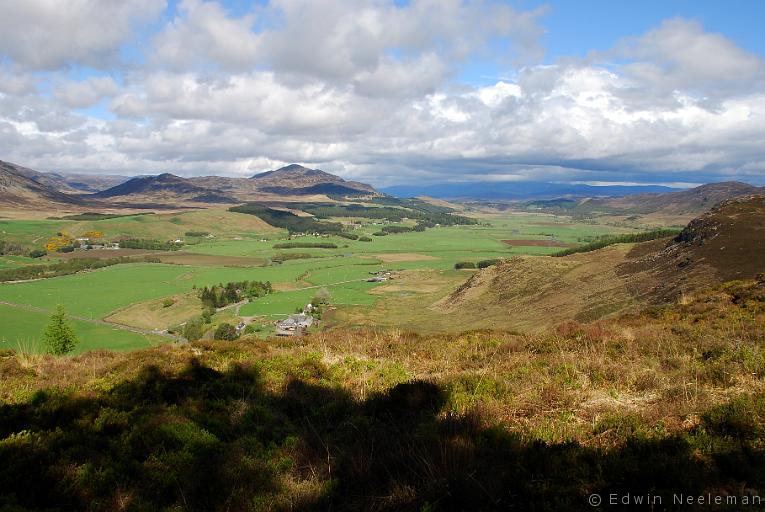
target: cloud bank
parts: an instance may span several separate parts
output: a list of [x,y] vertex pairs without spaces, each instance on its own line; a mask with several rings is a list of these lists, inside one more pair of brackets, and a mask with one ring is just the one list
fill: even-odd
[[[246,12],[234,12],[214,1],[182,0],[173,10],[153,0],[93,0],[8,2],[0,1],[4,15],[0,21],[0,158],[44,170],[138,174],[167,171],[185,175],[221,174],[246,176],[290,162],[301,162],[378,185],[479,180],[525,180],[652,183],[717,181],[730,178],[765,183],[765,63],[721,35],[707,32],[697,21],[672,18],[645,33],[617,40],[611,48],[593,49],[588,56],[542,64],[543,9],[524,12],[495,1],[413,1],[403,5],[380,1],[276,0]],[[478,64],[502,71],[503,79],[478,79],[468,72]]]

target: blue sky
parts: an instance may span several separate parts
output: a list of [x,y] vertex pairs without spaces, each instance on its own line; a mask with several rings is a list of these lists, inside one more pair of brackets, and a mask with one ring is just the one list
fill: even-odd
[[583,56],[593,49],[605,49],[614,44],[620,37],[637,36],[660,24],[663,20],[677,17],[698,20],[709,32],[720,32],[746,50],[765,55],[765,39],[762,35],[762,21],[765,17],[765,2],[734,0],[730,1],[696,0],[642,0],[638,2],[596,0],[555,2],[530,2],[526,5],[534,7],[548,5],[550,10],[541,20],[547,31],[542,42],[548,51],[546,60],[553,63],[556,58],[571,56]]
[[279,0],[252,2],[237,0],[145,0],[62,2],[0,0],[4,14],[0,21],[0,158],[43,170],[132,174],[156,173],[247,175],[295,161],[380,185],[475,181],[538,181],[608,183],[696,183],[734,179],[765,184],[765,44],[760,25],[765,16],[765,2],[659,1],[485,1]]

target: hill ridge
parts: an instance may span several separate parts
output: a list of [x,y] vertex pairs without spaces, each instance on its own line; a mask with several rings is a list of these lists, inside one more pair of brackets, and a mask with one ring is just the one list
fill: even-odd
[[517,256],[492,267],[478,271],[461,286],[432,306],[433,310],[465,319],[465,327],[478,327],[495,321],[507,327],[520,328],[543,328],[572,317],[579,321],[590,321],[642,305],[672,303],[701,289],[718,285],[724,281],[754,279],[765,270],[765,194],[725,200],[693,220],[675,237],[634,244],[618,244],[594,251],[556,258],[543,256]]

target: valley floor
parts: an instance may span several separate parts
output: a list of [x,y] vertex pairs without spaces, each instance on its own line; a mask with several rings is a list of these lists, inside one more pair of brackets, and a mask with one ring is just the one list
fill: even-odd
[[[66,218],[33,220],[0,219],[1,236],[10,242],[39,247],[59,232],[74,237],[96,232],[106,240],[121,237],[161,240],[183,239],[186,245],[179,251],[136,249],[81,251],[61,254],[53,253],[40,260],[15,256],[0,256],[0,271],[79,258],[130,258],[134,261],[64,276],[13,283],[0,283],[0,315],[7,318],[17,315],[18,320],[0,325],[0,347],[11,348],[40,346],[43,313],[62,303],[73,316],[111,324],[76,328],[83,340],[79,352],[101,347],[118,350],[145,347],[157,341],[151,333],[167,331],[198,317],[203,310],[195,289],[233,281],[254,280],[271,282],[276,292],[217,316],[209,330],[222,322],[249,322],[265,335],[273,331],[272,324],[306,305],[323,288],[329,293],[331,308],[322,325],[341,328],[371,324],[432,331],[460,329],[472,324],[464,315],[444,314],[432,306],[470,277],[470,271],[454,271],[456,261],[476,262],[523,255],[544,255],[610,233],[636,230],[624,227],[574,221],[554,215],[505,213],[473,213],[480,225],[431,227],[427,231],[374,236],[383,226],[396,225],[377,219],[354,218],[329,220],[354,223],[353,236],[370,238],[370,242],[336,236],[308,236],[289,239],[286,230],[271,227],[252,215],[212,209],[208,210],[134,215],[128,214],[93,221],[91,214],[78,221]],[[367,283],[372,273],[382,270],[393,271],[393,280],[383,283]],[[122,327],[121,342],[105,332]],[[302,244],[307,247],[280,248],[284,244]],[[496,327],[511,328],[523,327],[499,323]]]

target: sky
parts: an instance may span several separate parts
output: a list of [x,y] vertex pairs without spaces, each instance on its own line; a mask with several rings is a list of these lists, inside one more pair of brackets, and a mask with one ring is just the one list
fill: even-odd
[[42,171],[136,175],[169,172],[184,176],[212,175],[247,176],[295,162],[379,186],[480,181],[520,181],[689,185],[734,179],[765,186],[765,42],[760,25],[765,16],[765,1],[651,0],[624,2],[596,0],[559,1],[431,0],[280,0],[253,2],[238,0],[0,0],[0,159]]

